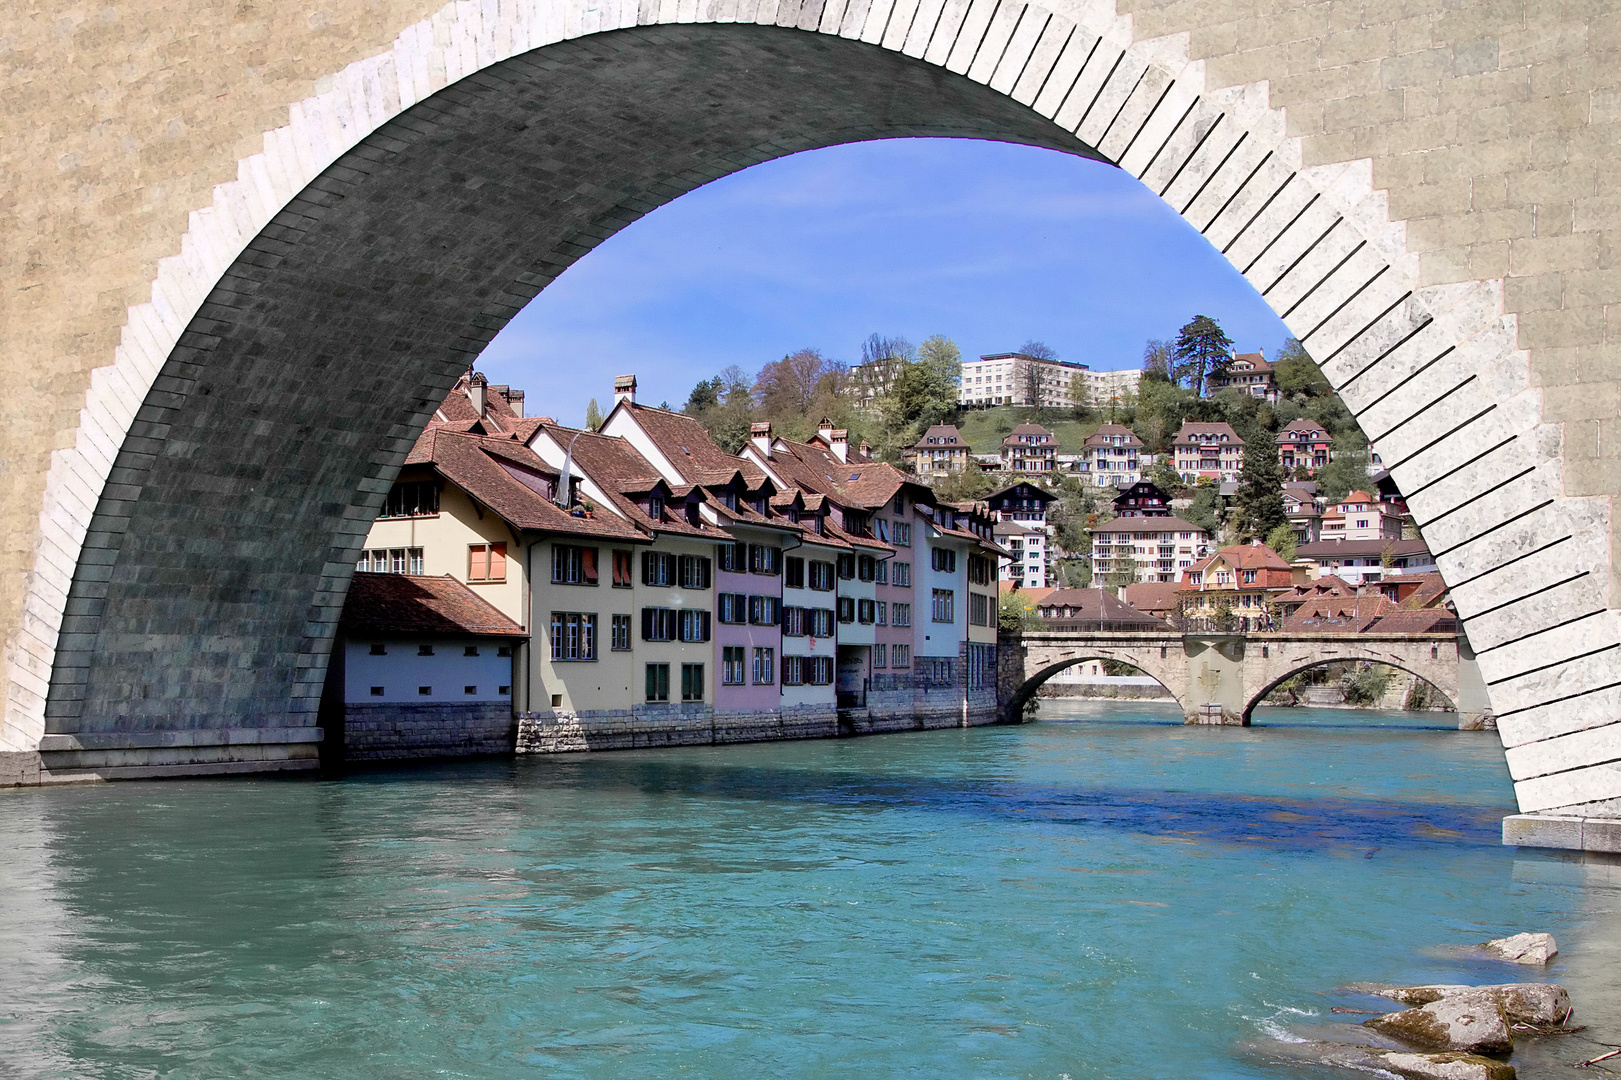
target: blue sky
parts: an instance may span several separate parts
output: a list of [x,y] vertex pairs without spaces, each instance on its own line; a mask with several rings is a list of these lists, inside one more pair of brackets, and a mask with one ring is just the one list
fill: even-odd
[[693,385],[734,363],[750,373],[796,349],[813,346],[832,358],[857,361],[861,341],[874,332],[920,341],[935,332],[955,339],[966,357],[1015,349],[1030,338],[1046,342],[1063,358],[1103,369],[1138,366],[1146,339],[1169,338],[1195,313],[1216,317],[1241,351],[1278,349],[1288,331],[1249,284],[1194,230],[1132,176],[1103,164],[1049,150],[974,140],[908,139],[851,144],[792,155],[733,174],[677,199],[615,235],[568,270],[516,317],[485,351],[478,365],[492,380],[526,389],[528,412],[578,424],[590,397],[608,403],[615,374],[636,373],[641,401],[682,405]]

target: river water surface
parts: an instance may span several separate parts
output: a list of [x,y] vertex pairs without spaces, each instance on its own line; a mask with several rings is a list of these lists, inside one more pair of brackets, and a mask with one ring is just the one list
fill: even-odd
[[[1445,730],[1451,715],[1263,709],[1253,729],[1185,728],[1164,704],[1045,702],[1034,725],[852,739],[462,763],[358,773],[341,782],[263,778],[0,792],[0,1077],[948,1077],[1145,1078],[1330,1076],[1304,1066],[1275,1064],[1269,1047],[1361,1019],[1329,1008],[1378,1006],[1332,992],[1351,980],[1409,982],[1556,979],[1567,984],[1589,1032],[1517,1051],[1521,1077],[1555,1076],[1621,1038],[1621,872],[1606,864],[1500,847],[1498,823],[1514,802],[1496,735]],[[1524,929],[1553,931],[1564,951],[1548,971],[1446,957],[1443,950]]]

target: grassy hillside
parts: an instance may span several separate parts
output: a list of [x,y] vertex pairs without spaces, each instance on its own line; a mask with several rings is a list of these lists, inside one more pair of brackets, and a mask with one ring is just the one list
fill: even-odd
[[1054,432],[1060,453],[1079,453],[1085,439],[1100,426],[1102,420],[1094,419],[1079,421],[1071,419],[1030,420],[1033,410],[1022,407],[999,406],[987,409],[965,410],[958,427],[976,454],[998,454],[1003,439],[1018,423],[1039,422]]

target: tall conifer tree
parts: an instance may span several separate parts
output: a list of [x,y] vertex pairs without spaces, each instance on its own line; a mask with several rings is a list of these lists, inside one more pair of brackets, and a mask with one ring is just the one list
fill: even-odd
[[1276,445],[1270,436],[1261,433],[1246,443],[1237,498],[1240,529],[1246,536],[1265,539],[1279,526],[1289,526],[1282,496],[1283,474]]
[[1209,379],[1223,374],[1231,363],[1233,344],[1215,320],[1207,316],[1197,315],[1181,328],[1172,350],[1172,356],[1176,365],[1174,371],[1178,380],[1185,380],[1196,396],[1203,397]]

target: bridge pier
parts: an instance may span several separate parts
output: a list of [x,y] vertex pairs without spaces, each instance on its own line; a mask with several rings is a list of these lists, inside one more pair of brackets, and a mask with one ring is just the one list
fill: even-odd
[[1186,723],[1192,725],[1249,726],[1245,680],[1246,641],[1242,633],[1187,636],[1182,637],[1182,650],[1188,669],[1188,693],[1180,698]]

